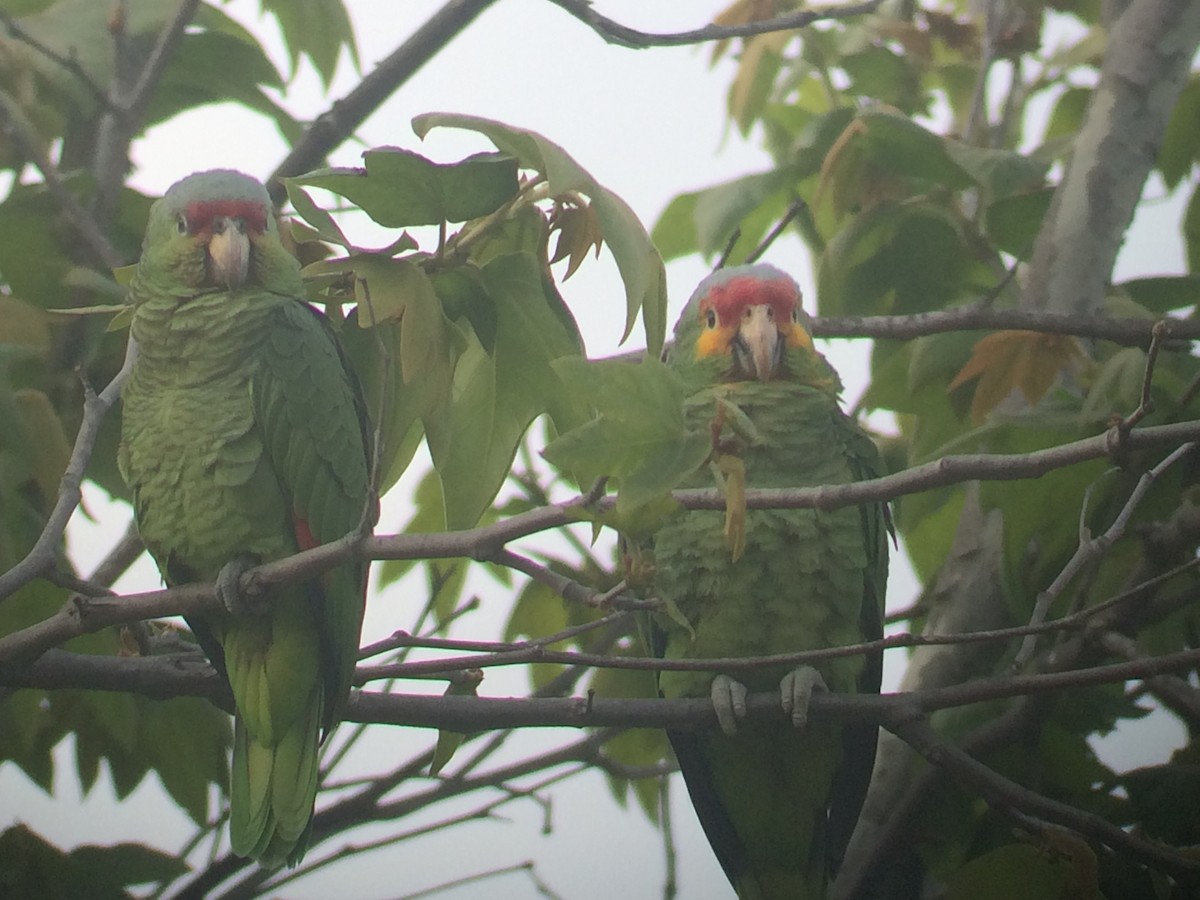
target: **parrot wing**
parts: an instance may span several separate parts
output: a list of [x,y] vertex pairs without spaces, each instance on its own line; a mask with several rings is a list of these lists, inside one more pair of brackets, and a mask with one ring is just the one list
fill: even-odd
[[[339,539],[359,526],[370,501],[370,438],[364,401],[356,378],[323,316],[300,301],[279,305],[259,352],[260,360],[251,387],[255,416],[270,463],[292,507],[291,527],[300,550]],[[329,570],[310,594],[314,615],[321,624],[321,669],[325,683],[324,726],[327,732],[336,720],[353,677],[364,605],[366,566],[357,560]]]

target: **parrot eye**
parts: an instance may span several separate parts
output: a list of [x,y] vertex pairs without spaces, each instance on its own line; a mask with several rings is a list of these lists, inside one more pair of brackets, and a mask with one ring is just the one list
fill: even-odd
[[793,307],[791,314],[791,321],[794,323],[799,323],[800,319],[800,312],[798,307]]
[[717,315],[714,309],[709,308],[705,315],[706,326],[711,329],[717,327]]
[[176,219],[176,224],[177,232],[181,235],[187,234],[189,230],[187,220],[185,216],[181,214]]

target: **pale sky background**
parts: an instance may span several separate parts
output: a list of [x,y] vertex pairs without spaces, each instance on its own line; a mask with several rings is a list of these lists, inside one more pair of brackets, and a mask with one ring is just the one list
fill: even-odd
[[[472,113],[536,130],[564,147],[603,184],[627,200],[649,229],[673,195],[770,166],[767,154],[726,127],[723,99],[733,71],[728,60],[711,70],[707,48],[656,48],[637,51],[606,45],[595,33],[544,0],[505,0],[487,11],[386,103],[359,132],[362,143],[344,146],[332,157],[335,165],[357,165],[362,148],[385,144],[406,147],[446,163],[492,146],[480,136],[438,129],[420,143],[408,125],[413,116],[430,110]],[[637,809],[622,813],[599,774],[588,774],[555,787],[551,832],[543,834],[543,810],[527,800],[506,807],[502,818],[478,822],[362,857],[280,892],[287,897],[399,897],[462,876],[535,859],[539,877],[562,898],[660,898],[664,871],[661,838]],[[191,823],[162,801],[157,785],[148,780],[126,802],[115,804],[108,776],[81,802],[68,747],[62,747],[54,800],[9,767],[0,768],[0,829],[17,819],[65,844],[147,839],[171,853],[193,834]],[[198,169],[230,166],[264,178],[286,152],[272,124],[233,106],[218,105],[154,130],[134,146],[135,185],[158,194],[180,177]],[[593,356],[615,352],[624,318],[623,291],[608,253],[588,263],[562,287]],[[1120,275],[1184,272],[1178,201],[1145,206],[1121,260]],[[442,5],[439,0],[387,3],[350,0],[362,61],[367,71]],[[672,791],[681,898],[728,898],[733,895],[704,839],[679,781]],[[598,9],[628,24],[649,30],[680,30],[700,26],[727,3],[722,0],[689,3],[601,0]],[[86,499],[99,527],[77,518],[71,529],[71,549],[85,571],[106,552],[130,514],[92,490]],[[407,626],[424,596],[423,581],[409,580],[372,596],[363,642]],[[408,758],[434,740],[431,731],[377,727],[363,751],[369,765]],[[1129,764],[1161,761],[1182,732],[1164,716],[1160,728],[1109,748]],[[458,636],[495,639],[509,594],[485,578],[471,582],[486,608],[457,631]],[[850,402],[865,385],[866,343],[838,341],[824,347],[846,382]],[[436,894],[448,898],[540,896],[528,876],[515,874]],[[326,109],[318,79],[305,63],[290,86],[284,104],[302,119]],[[671,325],[692,288],[710,268],[699,259],[668,264]],[[766,257],[795,275],[809,298],[813,295],[811,264],[797,239],[784,239]],[[259,17],[257,2],[236,0],[224,8],[258,34],[272,35],[269,46],[286,71],[272,19]],[[517,736],[500,758],[514,760],[540,746],[572,740],[577,734],[528,731]],[[480,693],[491,696],[520,695],[527,690],[522,670],[490,670]],[[906,561],[895,560],[889,596],[893,608],[911,603],[916,588]],[[118,587],[133,591],[159,586],[154,567],[144,558]],[[379,531],[393,531],[408,517],[402,500],[388,501]],[[359,79],[344,59],[330,96],[343,96]],[[904,656],[889,653],[887,684],[896,684]],[[430,817],[406,820],[405,829],[447,816],[450,808],[440,805]],[[407,478],[392,495],[401,498],[414,482]],[[365,829],[352,835],[356,842],[378,834]]]

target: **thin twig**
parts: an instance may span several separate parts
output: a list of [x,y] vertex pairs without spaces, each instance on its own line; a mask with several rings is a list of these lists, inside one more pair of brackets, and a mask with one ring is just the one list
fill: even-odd
[[548,0],[596,31],[606,42],[633,49],[654,47],[687,45],[781,31],[801,29],[819,21],[851,19],[873,13],[883,0],[869,0],[857,4],[820,7],[732,26],[708,25],[698,29],[669,33],[653,33],[631,28],[598,12],[589,0]]
[[999,774],[960,749],[941,739],[923,718],[885,722],[886,727],[935,765],[945,768],[986,800],[993,808],[1003,812],[1012,807],[1063,826],[1098,841],[1151,867],[1179,877],[1194,879],[1200,871],[1200,861],[1138,837],[1098,816],[1036,793]]
[[1121,421],[1119,427],[1121,433],[1127,433],[1154,410],[1154,402],[1151,394],[1155,368],[1160,348],[1167,332],[1168,326],[1164,320],[1160,320],[1154,323],[1151,340],[1148,350],[1144,369],[1142,387],[1138,406],[1132,413]]
[[[1036,627],[1043,624],[1051,606],[1075,576],[1090,562],[1103,556],[1109,547],[1123,536],[1134,511],[1146,495],[1152,485],[1163,473],[1195,448],[1197,444],[1190,442],[1178,447],[1155,466],[1141,476],[1123,507],[1107,530],[1096,538],[1089,537],[1082,522],[1080,539],[1075,552],[1050,585],[1038,595],[1029,624]],[[1012,671],[1018,671],[1028,663],[1036,649],[1037,633],[1031,633],[1024,640],[1012,663]]]
[[802,198],[797,197],[790,204],[781,218],[763,238],[758,245],[747,257],[745,263],[750,264],[755,262],[762,257],[765,253],[782,234],[787,227],[807,206]]

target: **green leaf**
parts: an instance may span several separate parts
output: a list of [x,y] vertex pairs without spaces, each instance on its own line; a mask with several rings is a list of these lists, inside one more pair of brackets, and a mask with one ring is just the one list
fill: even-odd
[[[470,560],[463,558],[423,560],[410,559],[385,561],[379,565],[379,579],[381,587],[394,583],[420,562],[426,570],[430,604],[439,627],[446,622],[457,606],[465,586]],[[430,470],[424,475],[413,493],[414,514],[402,529],[404,533],[412,534],[444,531],[446,519],[442,485],[435,470]]]
[[[466,737],[465,733],[439,729],[438,738],[429,772],[430,776],[436,776],[451,759]],[[462,681],[449,683],[443,696],[477,696],[477,688],[483,677],[482,670],[475,669],[471,672],[469,677]]]
[[954,143],[932,132],[904,116],[882,111],[866,111],[859,114],[849,127],[855,131],[855,139],[864,149],[864,160],[881,170],[893,174],[932,182],[953,189],[963,189],[971,184],[971,176],[949,150]]
[[649,354],[658,355],[665,339],[666,325],[666,298],[665,273],[661,257],[634,213],[622,199],[601,185],[562,148],[537,133],[479,117],[452,114],[434,113],[420,116],[413,120],[413,129],[423,139],[433,127],[463,128],[484,134],[503,152],[516,157],[523,167],[535,169],[545,177],[552,196],[576,191],[588,197],[595,212],[605,241],[615,260],[625,285],[627,303],[625,327],[622,342],[631,333],[639,311],[642,315]]
[[994,200],[1015,194],[1028,192],[1042,186],[1050,163],[1009,150],[975,147],[947,139],[945,146],[948,155],[984,189],[987,197]]
[[87,896],[92,897],[97,881],[123,887],[159,882],[169,882],[187,873],[190,868],[178,856],[135,843],[122,843],[108,846],[82,845],[69,854],[73,864],[77,864],[86,875],[87,880],[83,892]]
[[1007,196],[988,205],[985,212],[985,222],[987,234],[999,250],[1022,258],[1028,254],[1041,227],[1053,195],[1053,188],[1039,190]]
[[298,139],[303,129],[299,122],[263,91],[262,87],[283,88],[283,80],[261,46],[243,30],[240,35],[223,29],[186,32],[153,96],[146,117],[146,125],[166,121],[184,110],[210,103],[234,101],[273,120],[282,135],[291,143]]
[[1200,274],[1200,184],[1197,185],[1188,203],[1184,216],[1183,229],[1189,271],[1195,274]]
[[1060,140],[1073,140],[1080,130],[1085,112],[1094,94],[1093,89],[1080,87],[1070,87],[1062,93],[1055,105],[1050,117],[1043,140],[1047,143]]
[[1200,274],[1186,276],[1164,276],[1133,279],[1121,283],[1115,286],[1151,313],[1164,314],[1177,310],[1193,308],[1200,304]]
[[844,56],[839,60],[840,66],[851,79],[849,91],[859,96],[870,98],[872,102],[886,104],[899,109],[909,115],[923,111],[928,102],[922,93],[915,61],[881,44],[871,44],[859,52]]
[[[519,593],[505,626],[503,640],[510,643],[527,638],[538,639],[557,634],[571,625],[566,602],[553,590],[543,583],[529,580]],[[536,663],[529,666],[529,676],[532,687],[536,690],[547,684],[561,673],[565,667],[557,663]]]
[[774,219],[787,203],[786,193],[793,180],[788,170],[777,170],[745,176],[697,192],[681,195],[674,199],[660,218],[653,231],[653,237],[669,260],[695,251],[709,257],[725,248],[730,238],[742,225],[744,219],[768,202],[771,207],[768,219]]
[[348,321],[367,329],[343,328],[341,338],[363,386],[371,418],[380,427],[383,439],[380,450],[381,490],[387,492],[409,464],[420,435],[413,430],[418,418],[427,422],[441,416],[449,403],[456,360],[463,342],[459,331],[444,315],[440,298],[425,271],[409,259],[371,253],[359,253],[318,262],[305,268],[306,274],[352,273],[358,307]]
[[[604,745],[604,756],[626,767],[652,767],[671,757],[665,733],[660,729],[635,728],[623,731]],[[644,698],[657,696],[654,672],[641,670],[600,668],[596,670],[589,687],[597,696],[608,698]],[[652,824],[659,821],[659,778],[655,776],[638,779],[630,779],[608,772],[607,776],[614,798],[624,806],[629,788],[633,788],[641,809]],[[622,655],[629,655],[629,651],[622,651]]]
[[1173,190],[1192,170],[1193,165],[1200,159],[1200,75],[1193,73],[1189,81],[1181,91],[1164,134],[1157,158],[1157,166],[1169,190]]
[[1145,371],[1146,354],[1142,349],[1135,347],[1125,347],[1118,350],[1102,364],[1086,396],[1081,413],[1083,419],[1090,422],[1107,423],[1114,414],[1120,416],[1137,407],[1140,397]]
[[457,163],[439,164],[411,151],[390,147],[382,147],[364,152],[365,168],[334,168],[318,170],[286,180],[291,183],[325,189],[349,199],[380,225],[393,228],[460,222],[490,214],[515,196],[518,190],[516,161],[507,155],[494,153],[472,155]]
[[58,214],[57,205],[43,186],[17,183],[0,207],[0,270],[13,295],[43,309],[62,305],[61,286],[72,264],[61,248],[56,236],[54,223]]
[[283,179],[289,200],[298,215],[314,228],[318,237],[327,242],[339,245],[349,249],[351,245],[331,215],[325,210],[316,205],[310,196],[292,179]]
[[124,900],[129,896],[123,889],[135,885],[175,879],[189,871],[185,863],[176,857],[140,844],[124,843],[111,846],[85,845],[66,853],[23,825],[15,825],[0,833],[0,896],[40,898],[85,897],[101,900]]
[[867,315],[912,313],[941,309],[960,297],[972,296],[995,280],[990,270],[979,261],[973,248],[969,247],[954,216],[933,201],[916,200],[905,203],[882,202],[855,216],[851,223],[837,232],[824,249],[819,268],[818,295],[821,315]]
[[139,700],[136,743],[137,751],[145,756],[145,763],[157,772],[164,787],[177,804],[201,827],[210,821],[209,800],[212,785],[223,791],[228,781],[228,751],[233,739],[228,715],[204,699],[182,697],[163,701]]
[[352,25],[344,4],[338,0],[262,0],[262,9],[276,17],[287,46],[293,71],[297,66],[301,55],[307,55],[328,91],[335,72],[342,47],[346,47],[356,68],[359,60]]
[[509,472],[521,436],[536,417],[547,412],[561,431],[578,423],[583,412],[571,404],[551,363],[558,358],[578,355],[577,337],[566,327],[554,308],[555,298],[546,296],[540,261],[529,253],[516,253],[497,257],[482,267],[480,284],[495,308],[495,345],[488,350],[475,336],[461,356],[455,374],[453,399],[437,423],[426,421],[430,452],[442,481],[445,496],[447,528],[471,528],[492,501]]
[[591,362],[569,358],[554,366],[578,402],[592,407],[599,413],[594,419],[569,432],[564,433],[544,449],[543,456],[562,471],[569,472],[583,485],[603,475],[619,479],[618,514],[625,515],[661,499],[706,461],[711,451],[711,435],[705,430],[689,431],[682,416],[686,390],[676,375],[663,364],[650,359],[637,364],[620,361]]
[[1009,844],[968,862],[950,878],[946,894],[947,900],[1006,900],[1019,896],[1024,900],[1061,900],[1063,888],[1068,884],[1071,872],[1068,863],[1056,859],[1028,844]]

